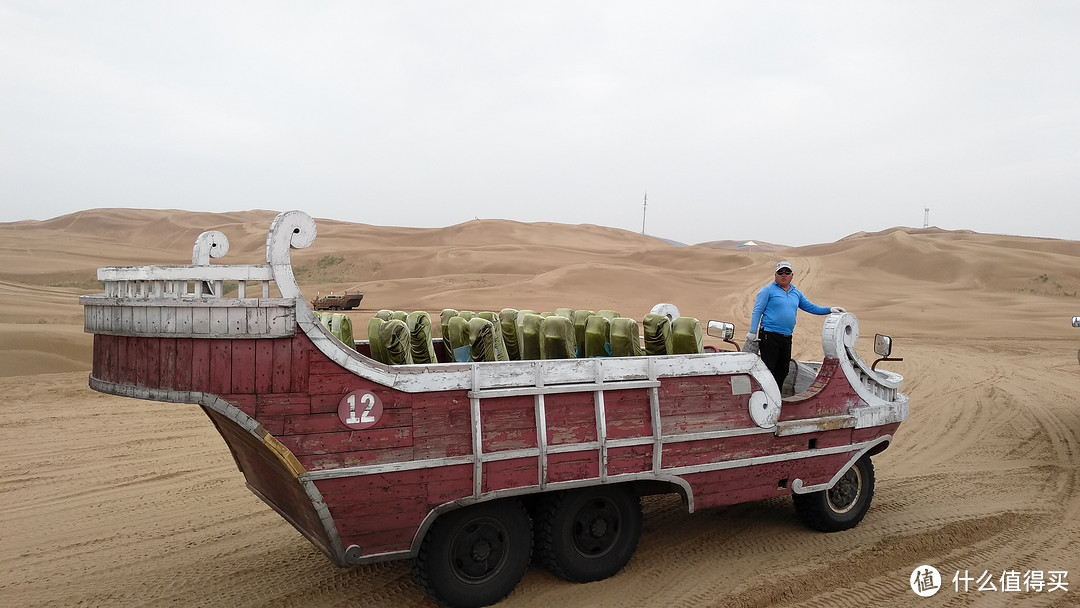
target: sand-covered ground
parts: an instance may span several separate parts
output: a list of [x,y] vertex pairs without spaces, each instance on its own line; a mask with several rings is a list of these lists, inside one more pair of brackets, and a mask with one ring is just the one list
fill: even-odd
[[[766,253],[704,247],[675,247],[641,235],[599,227],[478,221],[436,230],[377,227],[320,220],[316,245],[292,256],[305,295],[356,287],[367,294],[354,320],[361,323],[380,307],[405,310],[610,308],[640,319],[656,302],[674,302],[686,316],[733,321],[744,335],[754,297],[781,255],[795,264],[795,284],[818,304],[843,306],[859,316],[866,360],[873,333],[891,333],[903,362],[884,364],[905,376],[912,412],[889,449],[874,459],[878,484],[872,507],[858,528],[837,534],[816,533],[799,525],[789,498],[687,514],[676,496],[646,498],[644,532],[636,555],[624,571],[608,580],[581,586],[563,582],[538,567],[532,568],[504,606],[1080,606],[1080,331],[1068,323],[1080,310],[1080,242],[909,229],[854,235],[839,242]],[[98,394],[87,388],[91,338],[84,333],[77,295],[100,291],[93,274],[99,265],[188,264],[195,235],[209,228],[228,234],[233,249],[223,262],[259,263],[271,213],[201,214],[161,211],[95,210],[44,222],[0,223],[0,606],[429,606],[404,561],[340,570],[246,489],[223,441],[197,406],[138,401]],[[1065,571],[1068,591],[1003,591],[1000,576],[1010,573]],[[795,342],[796,358],[819,361],[821,318],[801,314]],[[945,578],[945,589],[930,599],[919,598],[908,587],[912,569],[934,564]],[[997,591],[953,591],[955,572],[993,576]]]

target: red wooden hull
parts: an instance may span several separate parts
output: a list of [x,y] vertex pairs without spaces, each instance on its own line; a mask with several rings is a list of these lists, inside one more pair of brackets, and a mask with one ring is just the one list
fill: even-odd
[[[796,479],[805,487],[826,484],[863,452],[883,449],[899,423],[860,429],[840,428],[782,436],[758,430],[748,412],[749,394],[734,392],[730,375],[660,378],[657,393],[659,420],[664,436],[657,470],[649,388],[605,392],[602,424],[598,424],[594,392],[568,392],[545,395],[543,411],[546,434],[537,433],[538,414],[534,395],[488,397],[480,410],[480,445],[485,456],[506,455],[480,464],[480,480],[474,479],[473,430],[468,390],[406,393],[360,377],[328,358],[303,332],[288,338],[252,339],[172,338],[95,335],[92,383],[100,390],[122,393],[120,386],[147,390],[132,396],[200,402],[228,445],[251,488],[339,565],[405,556],[412,553],[434,512],[487,495],[528,493],[575,484],[662,479],[683,493],[693,508],[707,508],[791,494]],[[844,415],[861,401],[848,382],[834,380],[838,367],[834,360],[826,360],[812,389],[783,405],[781,421]],[[360,388],[380,398],[384,410],[378,424],[362,431],[343,426],[337,410],[343,395]],[[350,468],[344,475],[322,478],[316,473]],[[254,432],[236,421],[246,418],[258,424]],[[538,436],[546,440],[546,450],[538,454]]]

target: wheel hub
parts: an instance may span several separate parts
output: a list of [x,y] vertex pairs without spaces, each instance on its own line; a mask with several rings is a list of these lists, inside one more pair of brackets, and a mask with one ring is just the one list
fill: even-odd
[[862,488],[862,477],[858,467],[851,467],[833,488],[827,492],[827,499],[830,508],[837,513],[846,513],[855,507],[861,496]]

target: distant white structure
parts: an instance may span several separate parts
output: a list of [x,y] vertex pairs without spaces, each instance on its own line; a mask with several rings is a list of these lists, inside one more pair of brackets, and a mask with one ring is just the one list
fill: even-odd
[[741,244],[736,247],[739,248],[751,248],[754,246],[758,246],[756,245],[758,244],[751,240]]

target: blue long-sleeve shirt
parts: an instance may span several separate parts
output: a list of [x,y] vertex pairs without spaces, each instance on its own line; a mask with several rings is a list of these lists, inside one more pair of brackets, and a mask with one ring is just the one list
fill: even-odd
[[774,282],[759,290],[753,310],[750,328],[750,333],[756,333],[760,322],[761,328],[767,331],[787,335],[792,335],[795,327],[797,310],[801,309],[816,315],[825,315],[830,313],[830,308],[819,306],[812,303],[798,290],[794,286],[790,286],[787,292]]

